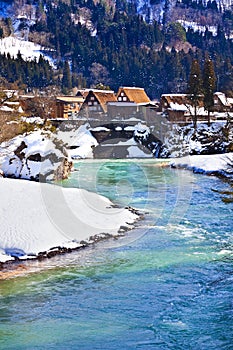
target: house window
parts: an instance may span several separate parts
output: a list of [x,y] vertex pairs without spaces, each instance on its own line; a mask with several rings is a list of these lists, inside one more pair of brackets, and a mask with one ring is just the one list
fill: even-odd
[[124,96],[124,92],[120,92],[122,93],[119,95]]
[[123,98],[123,101],[127,101],[127,97],[125,95]]
[[91,101],[95,100],[94,96],[92,96],[91,95],[90,100],[93,100]]
[[88,106],[92,106],[93,104],[90,100],[88,103]]
[[94,101],[94,105],[98,105],[98,102],[96,101]]
[[118,101],[122,101],[122,97],[118,97]]

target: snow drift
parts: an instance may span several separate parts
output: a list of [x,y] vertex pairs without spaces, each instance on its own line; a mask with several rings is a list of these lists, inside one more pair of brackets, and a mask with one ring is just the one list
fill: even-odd
[[229,153],[222,154],[204,155],[194,155],[173,159],[170,163],[171,167],[176,168],[181,168],[193,171],[195,173],[199,173],[209,175],[221,175],[227,177],[232,177],[233,173],[233,152]]
[[83,245],[83,241],[92,240],[91,236],[117,235],[119,230],[133,228],[133,223],[139,217],[136,213],[124,208],[119,208],[113,207],[111,202],[107,198],[81,189],[65,188],[50,184],[20,180],[0,178],[0,225],[1,229],[0,242],[0,263],[15,258],[25,259],[28,257],[36,257],[39,253],[48,251],[56,247],[69,249],[76,248]]

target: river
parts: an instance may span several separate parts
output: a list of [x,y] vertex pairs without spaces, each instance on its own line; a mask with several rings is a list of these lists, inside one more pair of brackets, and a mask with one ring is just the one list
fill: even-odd
[[97,160],[85,161],[75,163],[76,170],[68,180],[63,182],[64,186],[85,188],[109,197],[115,204],[136,207],[144,213],[145,219],[137,223],[137,228],[118,239],[101,242],[89,248],[42,262],[36,262],[32,273],[0,282],[0,348],[5,350],[36,349],[71,349],[80,350],[107,349],[184,350],[233,349],[233,242],[232,237],[233,226],[232,217],[233,203],[224,203],[219,193],[213,190],[222,190],[226,186],[219,179],[196,174],[183,170],[169,169],[157,160]]

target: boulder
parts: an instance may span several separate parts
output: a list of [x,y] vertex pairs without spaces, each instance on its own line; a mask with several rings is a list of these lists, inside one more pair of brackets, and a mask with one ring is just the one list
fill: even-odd
[[21,135],[16,137],[3,145],[1,152],[6,154],[1,161],[2,176],[3,175],[7,177],[29,179],[27,180],[41,181],[43,182],[55,180],[61,180],[67,178],[72,168],[72,162],[69,158],[63,142],[55,138],[54,135],[49,132],[36,131],[28,135]]

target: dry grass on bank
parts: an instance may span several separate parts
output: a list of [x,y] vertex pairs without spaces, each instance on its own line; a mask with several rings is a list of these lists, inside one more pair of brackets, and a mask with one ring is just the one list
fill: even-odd
[[0,143],[7,141],[11,139],[20,134],[22,134],[25,132],[29,132],[34,130],[34,125],[24,122],[21,119],[21,115],[18,114],[20,113],[14,112],[8,112],[0,111]]

